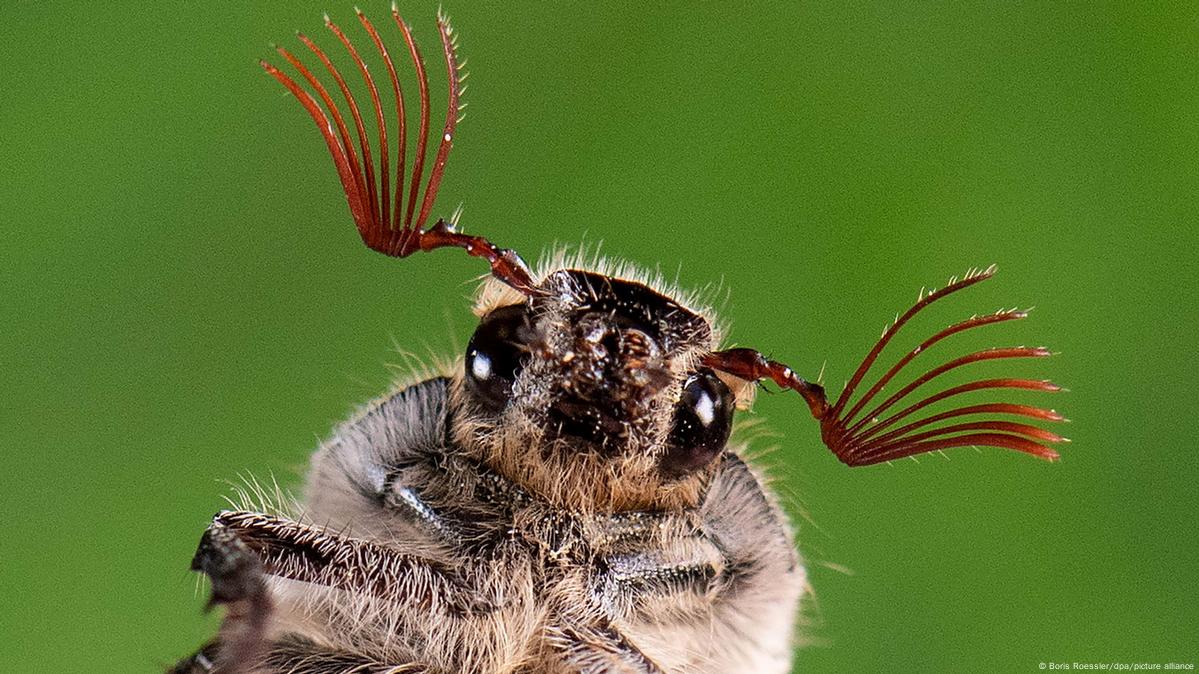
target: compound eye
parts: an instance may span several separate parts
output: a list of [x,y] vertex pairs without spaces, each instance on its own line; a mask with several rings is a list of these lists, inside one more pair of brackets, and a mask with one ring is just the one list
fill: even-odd
[[527,361],[528,345],[532,332],[527,305],[512,305],[497,309],[485,316],[469,342],[465,360],[465,379],[469,390],[480,405],[492,412],[502,411],[510,399],[513,383]]
[[683,387],[681,396],[675,408],[673,426],[668,439],[668,449],[662,460],[661,468],[667,476],[678,477],[691,473],[705,466],[723,450],[730,434],[735,403],[734,396],[726,385],[710,370],[704,369],[689,377]]

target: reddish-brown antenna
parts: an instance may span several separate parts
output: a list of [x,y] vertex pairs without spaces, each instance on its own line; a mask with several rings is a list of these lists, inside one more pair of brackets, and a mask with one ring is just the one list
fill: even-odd
[[420,189],[427,151],[427,138],[431,117],[427,75],[424,62],[409,28],[393,5],[392,15],[407,48],[416,73],[420,100],[419,128],[406,206],[403,199],[407,144],[406,113],[401,85],[391,56],[376,28],[360,11],[356,14],[385,64],[391,84],[398,130],[394,198],[390,188],[390,150],[384,105],[371,72],[349,37],[326,16],[324,22],[346,49],[366,84],[379,134],[379,164],[377,177],[371,146],[360,108],[343,76],[321,48],[302,33],[297,36],[327,70],[345,100],[358,142],[356,149],[343,113],[325,86],[296,56],[280,46],[276,50],[293,66],[316,94],[316,98],[294,80],[264,60],[260,65],[292,93],[317,124],[332,157],[358,231],[367,247],[390,256],[401,257],[445,247],[458,247],[489,262],[493,276],[527,295],[536,292],[528,267],[515,251],[499,248],[485,238],[455,232],[453,224],[440,219],[430,228],[425,227],[438,192],[457,125],[461,118],[462,73],[457,57],[457,37],[447,18],[439,14],[437,24],[449,80],[446,119],[422,199]]
[[829,404],[823,388],[799,378],[787,365],[768,360],[755,350],[741,348],[712,353],[703,360],[707,366],[747,380],[771,380],[777,385],[799,392],[821,424],[822,440],[840,460],[851,466],[867,465],[954,447],[987,446],[1017,450],[1048,460],[1057,460],[1058,453],[1046,445],[1066,441],[1063,437],[1029,424],[992,418],[928,427],[958,417],[982,415],[1005,415],[1060,422],[1064,419],[1054,411],[1025,405],[997,402],[968,405],[920,418],[918,413],[935,403],[969,392],[994,389],[1023,389],[1056,393],[1061,388],[1048,381],[1010,378],[984,379],[956,386],[926,397],[890,415],[883,416],[908,395],[944,373],[984,360],[1045,357],[1051,353],[1042,347],[1019,347],[990,349],[971,353],[934,367],[858,417],[894,377],[917,356],[945,338],[977,327],[1026,318],[1026,312],[1006,311],[969,318],[935,333],[896,362],[846,411],[857,388],[889,342],[908,321],[932,303],[993,276],[993,267],[981,272],[971,273],[939,290],[930,291],[886,329],[854,373],[835,403]]

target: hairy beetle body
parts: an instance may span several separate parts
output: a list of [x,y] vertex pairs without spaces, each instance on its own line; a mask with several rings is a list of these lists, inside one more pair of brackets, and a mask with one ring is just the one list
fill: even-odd
[[1002,311],[957,322],[925,339],[868,386],[865,377],[895,335],[924,308],[992,276],[992,269],[970,273],[926,294],[887,328],[833,401],[821,387],[752,348],[727,348],[712,312],[660,281],[599,261],[553,259],[535,274],[515,252],[458,231],[455,221],[428,222],[461,113],[462,78],[453,29],[439,16],[438,30],[449,79],[448,112],[426,182],[424,174],[430,117],[427,75],[412,33],[393,8],[392,17],[417,75],[420,110],[410,182],[405,186],[407,132],[403,91],[383,35],[359,12],[358,18],[380,58],[395,101],[395,155],[378,82],[347,35],[327,18],[325,23],[352,58],[370,95],[379,141],[373,148],[362,112],[339,70],[311,39],[299,36],[328,72],[346,101],[347,118],[324,85],[295,55],[278,48],[306,86],[264,61],[263,69],[291,92],[315,122],[329,149],[358,232],[369,249],[399,258],[443,248],[459,248],[491,266],[475,307],[480,322],[463,356],[438,375],[407,383],[342,425],[313,457],[302,502],[260,493],[216,517],[203,535],[192,565],[212,581],[212,603],[227,607],[218,637],[172,669],[187,672],[330,674],[336,672],[671,673],[784,672],[789,669],[796,611],[807,582],[786,517],[731,437],[735,408],[747,406],[755,383],[763,380],[800,394],[820,426],[822,442],[847,466],[861,466],[972,444],[1010,449],[1053,460],[1060,437],[1023,420],[1060,421],[1057,412],[1021,404],[988,401],[932,413],[927,408],[960,395],[1011,389],[1058,391],[1049,381],[1009,378],[975,380],[905,403],[915,391],[948,372],[985,360],[1046,357],[1044,348],[986,349],[935,366],[883,399],[883,390],[911,361],[954,334],[1026,317],[1024,312]]

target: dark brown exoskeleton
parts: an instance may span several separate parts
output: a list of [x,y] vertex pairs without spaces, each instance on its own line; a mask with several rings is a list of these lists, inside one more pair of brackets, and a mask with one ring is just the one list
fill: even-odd
[[[300,35],[340,90],[349,118],[318,78],[289,51],[278,48],[308,87],[265,62],[266,71],[291,91],[316,122],[330,150],[357,228],[368,247],[394,257],[455,246],[491,264],[475,309],[480,321],[464,356],[442,376],[406,383],[341,426],[314,455],[302,504],[263,496],[257,505],[219,513],[203,536],[192,566],[212,580],[212,601],[228,607],[219,635],[173,672],[784,672],[790,667],[794,616],[806,580],[786,519],[730,437],[735,409],[762,379],[799,393],[820,423],[823,441],[846,465],[861,466],[964,445],[1005,447],[1053,460],[1059,436],[1015,419],[1061,420],[1055,412],[1020,404],[986,401],[935,412],[934,404],[974,391],[1007,389],[1058,390],[1046,381],[1009,378],[975,380],[908,402],[913,393],[949,371],[985,360],[1046,356],[1044,348],[990,349],[948,360],[884,397],[883,388],[920,354],[956,333],[1025,317],[1015,310],[977,316],[944,328],[903,356],[869,387],[862,382],[886,345],[913,316],[938,300],[990,277],[990,269],[926,294],[887,329],[834,402],[819,387],[750,348],[724,349],[711,313],[654,279],[602,262],[555,258],[536,274],[517,255],[441,220],[427,227],[460,113],[461,78],[453,30],[443,17],[437,22],[449,81],[447,117],[422,195],[430,111],[426,69],[409,29],[393,8],[394,23],[416,71],[420,110],[410,181],[405,188],[408,131],[399,77],[382,33],[359,12],[358,17],[385,69],[372,71],[344,32],[325,20],[364,78],[380,140],[371,145],[363,115],[343,77],[317,44]],[[394,112],[379,93],[389,85]]]

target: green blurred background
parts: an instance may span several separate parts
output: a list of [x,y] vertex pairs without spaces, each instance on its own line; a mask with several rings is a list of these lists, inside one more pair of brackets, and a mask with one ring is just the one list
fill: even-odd
[[[998,278],[943,304],[910,335],[997,307],[1037,305],[1031,320],[963,339],[957,348],[1044,342],[1062,355],[1013,370],[1056,379],[1073,391],[1048,401],[1074,419],[1058,465],[999,450],[964,450],[850,472],[820,446],[816,426],[795,396],[761,396],[752,414],[776,433],[769,458],[796,519],[813,586],[796,670],[1035,670],[1041,662],[1198,660],[1195,399],[1197,153],[1199,149],[1199,13],[1193,4],[968,4],[951,8],[777,4],[591,5],[451,3],[471,73],[469,103],[436,212],[465,203],[464,226],[535,257],[553,242],[604,241],[604,252],[661,269],[690,286],[722,282],[734,341],[758,347],[838,386],[889,319],[926,286],[973,266],[999,263]],[[0,575],[0,671],[152,671],[197,646],[216,625],[187,567],[199,534],[238,475],[275,476],[293,487],[315,442],[355,405],[386,389],[403,349],[447,353],[471,334],[468,296],[481,265],[450,252],[398,263],[363,249],[323,145],[303,110],[255,64],[299,28],[336,47],[319,20],[323,9],[358,36],[351,5],[324,0],[279,6],[216,3],[14,4],[1,27],[4,245],[0,246],[3,504]],[[433,3],[400,5],[429,56],[436,56]],[[362,8],[382,23],[387,5],[368,1]],[[438,97],[443,68],[429,59]]]

